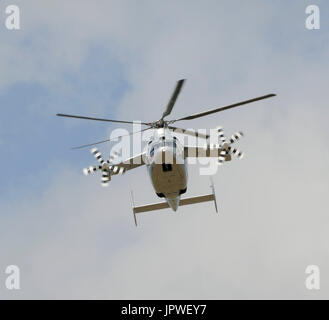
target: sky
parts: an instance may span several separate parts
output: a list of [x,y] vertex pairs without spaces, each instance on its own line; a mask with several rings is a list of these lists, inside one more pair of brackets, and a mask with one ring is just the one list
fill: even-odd
[[[12,1],[2,0],[0,4],[0,136],[1,158],[0,205],[0,298],[11,299],[329,299],[328,201],[329,173],[327,78],[329,67],[329,4],[325,1],[284,0],[176,1],[66,1],[16,0],[21,16],[21,30],[10,31],[5,28],[5,9]],[[240,130],[246,134],[238,147],[245,152],[245,158],[227,163],[213,176],[220,215],[216,215],[212,202],[179,208],[176,213],[166,210],[138,216],[139,226],[135,228],[130,201],[131,189],[137,205],[159,201],[152,188],[146,169],[142,167],[112,179],[109,188],[101,188],[99,177],[83,177],[82,168],[95,163],[88,149],[72,151],[70,147],[105,139],[119,125],[57,118],[55,113],[70,113],[127,120],[154,121],[161,116],[177,80],[183,78],[188,79],[171,115],[177,118],[212,108],[275,92],[278,97],[180,124],[184,128],[214,128],[220,124],[229,135]],[[209,178],[199,174],[199,165],[190,165],[187,197],[209,192]],[[321,30],[305,29],[305,8],[311,4],[320,6]],[[21,276],[21,290],[7,290],[5,284],[7,265],[19,265]],[[308,290],[305,286],[307,265],[318,265],[321,273],[321,290]],[[113,144],[105,144],[99,148],[107,156]]]

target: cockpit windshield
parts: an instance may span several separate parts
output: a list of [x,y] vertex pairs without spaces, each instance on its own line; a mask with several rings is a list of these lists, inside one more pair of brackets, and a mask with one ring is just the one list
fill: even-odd
[[154,154],[156,149],[163,147],[168,147],[173,148],[175,153],[176,153],[177,144],[176,139],[171,140],[167,140],[163,137],[159,139],[161,140],[156,141],[152,141],[152,143],[149,143],[149,154],[153,159]]
[[166,146],[172,147],[176,148],[177,146],[176,141],[164,141],[163,145]]

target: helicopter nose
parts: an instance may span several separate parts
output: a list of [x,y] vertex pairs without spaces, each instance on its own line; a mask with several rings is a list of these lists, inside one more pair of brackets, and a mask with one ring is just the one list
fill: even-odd
[[179,204],[180,199],[181,198],[177,197],[172,199],[167,199],[167,201],[169,205],[172,209],[173,211],[177,211]]

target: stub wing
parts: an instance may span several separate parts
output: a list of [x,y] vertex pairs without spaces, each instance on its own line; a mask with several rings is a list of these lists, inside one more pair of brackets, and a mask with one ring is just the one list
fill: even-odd
[[112,175],[113,175],[126,172],[126,171],[131,170],[138,167],[145,165],[144,157],[145,159],[145,153],[142,153],[127,159],[126,160],[116,164],[114,164],[114,169]]
[[225,161],[230,161],[231,159],[230,155],[228,154],[227,153],[227,149],[224,148],[217,145],[213,145],[213,146],[208,145],[206,146],[185,146],[184,149],[184,156],[185,158],[192,157],[198,158],[207,157],[211,157],[218,158],[225,154]]

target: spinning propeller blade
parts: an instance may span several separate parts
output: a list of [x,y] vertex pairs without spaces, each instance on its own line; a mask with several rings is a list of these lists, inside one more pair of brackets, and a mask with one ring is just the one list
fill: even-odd
[[75,147],[71,148],[73,150],[81,149],[84,148],[100,144],[108,142],[115,141],[120,138],[127,136],[130,136],[137,133],[143,132],[147,130],[152,129],[152,127],[148,127],[148,128],[143,129],[139,131],[130,132],[129,134],[118,136],[114,138],[110,139],[108,139],[100,141],[93,143],[88,144]]
[[234,154],[237,158],[238,156],[238,159],[242,159],[244,155],[239,149],[234,148],[230,146],[228,148],[230,153]]
[[91,152],[99,163],[100,163],[102,166],[104,162],[104,158],[103,160],[101,153],[98,150],[97,148],[93,148],[92,150],[91,148]]
[[84,168],[83,171],[84,175],[88,175],[93,173],[97,171],[102,169],[102,166],[91,166],[87,168]]
[[217,129],[218,131],[218,135],[219,139],[223,144],[226,143],[226,138],[222,127],[218,127]]
[[122,174],[126,171],[124,167],[120,167],[117,165],[113,164],[113,162],[119,155],[119,153],[115,151],[110,156],[109,160],[105,161],[104,160],[101,154],[97,148],[92,148],[91,152],[100,164],[99,166],[91,166],[87,168],[83,169],[83,174],[88,175],[94,173],[97,171],[101,171],[102,173],[101,182],[104,187],[108,186],[110,181],[111,181],[111,175],[114,174]]
[[[123,123],[130,124],[134,124],[134,122],[132,121],[125,121],[119,120],[107,119],[97,118],[74,115],[64,114],[58,113],[60,114],[56,114],[57,116],[62,117],[66,117],[79,119],[90,120],[106,122]],[[141,124],[146,125],[150,125],[147,123],[141,122]]]
[[221,150],[220,155],[218,158],[218,164],[221,165],[226,161],[227,152],[226,151],[222,151]]
[[209,115],[214,113],[223,111],[229,109],[247,104],[261,100],[269,98],[276,96],[275,94],[270,94],[263,96],[248,100],[240,102],[230,105],[213,109],[211,110],[199,113],[189,116],[174,120],[170,121],[172,123],[183,120],[190,120],[198,118]]
[[182,79],[177,82],[177,83],[174,91],[172,95],[170,100],[169,101],[165,111],[164,112],[161,119],[163,119],[170,114],[176,102],[178,96],[182,88],[185,81],[185,79]]
[[102,173],[101,183],[103,187],[107,187],[108,186],[111,179],[110,174],[110,172],[109,171],[103,170]]
[[222,127],[217,127],[218,134],[218,138],[220,141],[220,146],[226,150],[221,151],[218,160],[218,164],[220,165],[227,161],[231,159],[231,154],[235,155],[238,159],[242,159],[244,155],[240,150],[233,147],[231,145],[241,139],[244,135],[242,132],[238,132],[232,135],[230,139],[227,139],[224,133],[224,131]]
[[238,132],[234,134],[233,134],[230,139],[230,143],[232,143],[236,142],[241,139],[244,135],[243,132]]

